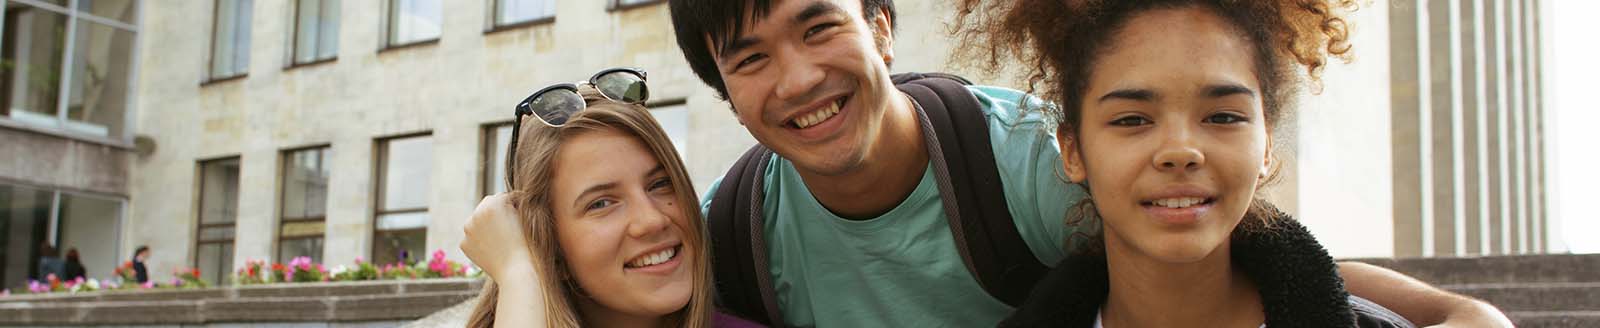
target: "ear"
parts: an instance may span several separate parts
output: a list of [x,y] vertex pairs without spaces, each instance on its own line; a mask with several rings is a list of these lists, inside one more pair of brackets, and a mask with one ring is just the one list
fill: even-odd
[[1275,160],[1274,144],[1272,139],[1270,136],[1267,140],[1267,145],[1260,170],[1259,175],[1260,179],[1265,179],[1271,175],[1272,171],[1273,163]]
[[894,57],[893,47],[894,43],[891,19],[887,10],[880,8],[872,21],[866,23],[873,25],[873,39],[885,63],[892,65]]
[[1068,179],[1073,183],[1082,183],[1087,179],[1087,175],[1083,165],[1082,156],[1076,141],[1072,134],[1064,129],[1057,132],[1056,138],[1061,151],[1064,169]]

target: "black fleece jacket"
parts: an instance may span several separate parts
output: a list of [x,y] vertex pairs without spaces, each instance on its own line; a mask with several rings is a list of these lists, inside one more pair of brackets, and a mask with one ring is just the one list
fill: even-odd
[[[1232,260],[1235,266],[1255,283],[1261,295],[1267,327],[1415,327],[1402,317],[1374,303],[1348,294],[1333,260],[1307,229],[1290,217],[1274,209],[1270,210],[1275,218],[1270,225],[1247,221],[1232,236]],[[1092,327],[1108,293],[1108,273],[1105,255],[1100,252],[1070,256],[1060,263],[1037,284],[1027,300],[1012,316],[1001,323],[1001,327]]]

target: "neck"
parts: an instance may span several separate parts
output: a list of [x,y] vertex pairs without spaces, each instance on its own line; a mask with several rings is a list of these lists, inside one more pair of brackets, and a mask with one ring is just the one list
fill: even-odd
[[580,316],[583,320],[583,326],[590,327],[629,328],[645,328],[664,327],[667,321],[665,316],[649,315],[641,315],[622,312],[599,304],[587,297],[579,296],[580,300],[578,304]]
[[1106,234],[1106,246],[1109,283],[1109,293],[1101,313],[1104,327],[1175,327],[1199,325],[1217,327],[1259,327],[1265,319],[1259,293],[1253,283],[1231,264],[1229,242],[1225,242],[1202,260],[1191,263],[1175,263],[1163,262],[1124,245],[1120,247],[1109,230]]
[[864,150],[865,154],[858,168],[847,173],[838,175],[823,175],[803,170],[797,170],[801,178],[816,199],[826,208],[835,214],[848,219],[871,219],[888,212],[902,202],[915,190],[926,170],[929,158],[921,125],[911,100],[896,89],[891,89],[890,99],[886,105],[882,127],[877,139]]

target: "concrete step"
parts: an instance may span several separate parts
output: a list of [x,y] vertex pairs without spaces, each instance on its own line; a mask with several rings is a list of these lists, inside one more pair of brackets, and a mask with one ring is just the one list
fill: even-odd
[[1507,312],[1522,311],[1600,311],[1600,282],[1587,282],[1583,283],[1532,283],[1445,285],[1439,287],[1458,293],[1484,300]]
[[1600,311],[1520,311],[1507,313],[1508,317],[1512,320],[1515,326],[1521,328],[1587,328],[1600,327]]
[[1557,254],[1553,255],[1527,255],[1441,258],[1373,259],[1347,259],[1389,268],[1436,285],[1496,284],[1515,283],[1555,283],[1600,282],[1600,254]]

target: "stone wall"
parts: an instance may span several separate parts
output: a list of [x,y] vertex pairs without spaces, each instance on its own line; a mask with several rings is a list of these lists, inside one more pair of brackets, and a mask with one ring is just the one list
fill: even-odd
[[374,326],[396,326],[474,298],[482,287],[483,279],[437,279],[431,280],[284,284],[179,290],[107,291],[75,294],[17,295],[0,298],[0,325],[97,325],[101,324],[179,326],[280,323],[307,325],[352,324]]

